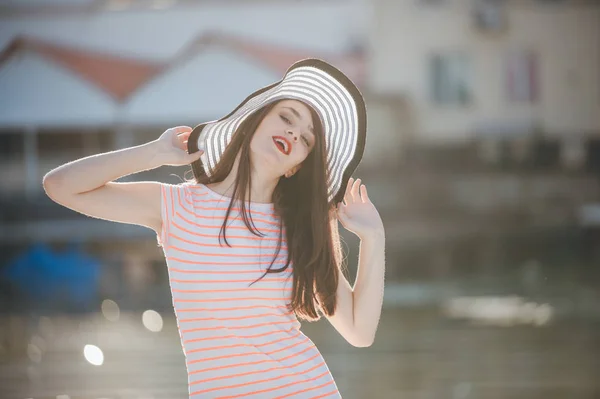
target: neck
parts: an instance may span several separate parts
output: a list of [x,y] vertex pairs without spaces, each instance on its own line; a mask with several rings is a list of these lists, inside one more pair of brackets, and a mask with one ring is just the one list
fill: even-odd
[[[272,199],[273,193],[279,181],[279,177],[274,177],[265,172],[268,168],[263,168],[260,170],[253,165],[252,164],[250,175],[251,181],[252,183],[251,192],[246,194],[246,200],[251,199],[252,202],[263,203],[272,203]],[[237,177],[238,168],[240,160],[240,154],[238,154],[231,171],[227,177],[223,181],[211,184],[210,188],[216,192],[227,197],[232,197],[234,185]]]

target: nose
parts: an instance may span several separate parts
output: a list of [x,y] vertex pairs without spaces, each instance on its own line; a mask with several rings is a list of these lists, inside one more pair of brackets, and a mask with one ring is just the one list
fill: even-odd
[[297,141],[298,139],[297,135],[291,130],[287,130],[287,134],[292,136],[293,141]]

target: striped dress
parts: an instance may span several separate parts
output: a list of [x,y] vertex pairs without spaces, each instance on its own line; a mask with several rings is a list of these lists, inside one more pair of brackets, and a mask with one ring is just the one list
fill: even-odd
[[[285,272],[267,275],[258,282],[251,285],[269,265],[276,251],[278,232],[278,220],[272,204],[252,203],[249,210],[255,225],[265,236],[259,237],[252,234],[244,224],[238,208],[233,208],[228,220],[227,237],[231,247],[219,243],[219,234],[230,199],[222,196],[203,185],[186,183],[178,185],[161,184],[161,209],[163,225],[159,238],[166,258],[173,305],[186,364],[190,398],[297,398],[341,398],[336,384],[322,356],[312,341],[300,331],[300,324],[295,315],[285,308],[291,297],[293,276],[291,266]],[[274,268],[284,265],[287,254],[285,238]]]

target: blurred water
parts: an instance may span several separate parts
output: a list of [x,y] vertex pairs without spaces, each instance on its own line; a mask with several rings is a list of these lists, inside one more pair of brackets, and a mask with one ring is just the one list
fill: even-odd
[[[323,354],[345,399],[379,398],[426,399],[465,399],[469,398],[498,399],[592,399],[600,397],[600,326],[598,322],[560,319],[539,327],[527,325],[504,327],[485,326],[445,319],[438,309],[388,307],[384,310],[375,345],[368,348],[355,348],[346,343],[325,319],[315,323],[303,323],[303,330],[317,345]],[[29,323],[28,334],[19,334],[19,321],[2,318],[1,331],[3,348],[0,369],[0,398],[68,399],[92,398],[131,399],[185,398],[187,391],[184,360],[174,319],[170,314],[163,315],[164,325],[160,332],[152,332],[143,326],[141,313],[121,313],[117,321],[108,321],[100,314],[81,316],[55,316]],[[97,345],[104,357],[102,366],[94,366],[85,359],[83,351],[86,344]]]

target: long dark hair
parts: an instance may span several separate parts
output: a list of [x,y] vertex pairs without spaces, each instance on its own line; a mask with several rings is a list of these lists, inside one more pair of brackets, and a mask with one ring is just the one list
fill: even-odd
[[[301,168],[290,178],[281,178],[273,193],[273,203],[275,211],[280,217],[279,235],[275,257],[267,270],[256,282],[270,273],[278,273],[284,271],[293,263],[293,283],[292,298],[288,308],[300,318],[311,321],[318,320],[317,303],[323,313],[329,316],[334,314],[336,307],[336,292],[343,259],[337,220],[332,217],[335,203],[327,203],[327,171],[325,159],[325,144],[322,124],[317,113],[310,107],[316,141],[313,149],[304,161]],[[250,143],[257,128],[267,114],[273,109],[277,102],[272,102],[248,116],[234,133],[232,139],[210,177],[202,170],[197,174],[196,183],[201,184],[217,183],[224,180],[232,170],[238,153],[240,158],[232,195],[219,236],[229,245],[226,236],[227,221],[236,200],[239,205],[244,223],[254,235],[262,235],[256,228],[246,206],[246,197],[250,201],[251,186],[250,167]],[[284,225],[288,250],[288,257],[285,266],[277,269],[272,267],[281,249]]]

